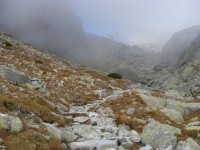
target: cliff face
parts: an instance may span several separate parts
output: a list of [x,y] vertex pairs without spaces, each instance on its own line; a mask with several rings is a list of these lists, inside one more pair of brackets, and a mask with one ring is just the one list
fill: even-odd
[[156,73],[154,79],[152,83],[152,87],[156,85],[164,90],[174,89],[183,92],[183,94],[190,95],[196,97],[200,96],[199,89],[199,82],[200,74],[199,76],[200,56],[200,44],[199,46],[200,40],[200,34],[198,34],[195,38],[190,44],[191,45],[187,46],[187,50],[183,51],[178,55],[177,54],[177,59],[170,65],[162,70]]
[[199,33],[200,33],[200,26],[194,26],[177,32],[174,34],[164,46],[161,54],[164,60],[167,64],[171,65],[176,62],[176,61],[181,55],[183,53],[188,52],[186,51],[190,48],[191,44]]
[[[142,147],[141,142],[146,146],[143,148],[159,148],[161,149],[171,147],[177,150],[187,147],[194,147],[199,150],[199,138],[198,134],[199,126],[198,121],[199,117],[200,104],[196,100],[183,97],[177,92],[172,92],[164,93],[157,91],[149,91],[146,87],[132,84],[128,81],[117,79],[113,79],[94,71],[81,67],[77,67],[72,65],[58,57],[43,52],[3,32],[0,32],[0,132],[0,149],[19,150],[51,149],[55,150],[78,149],[95,149],[100,150],[108,148],[120,149],[138,149]],[[185,100],[192,101],[186,103]],[[185,142],[185,145],[180,144]]]

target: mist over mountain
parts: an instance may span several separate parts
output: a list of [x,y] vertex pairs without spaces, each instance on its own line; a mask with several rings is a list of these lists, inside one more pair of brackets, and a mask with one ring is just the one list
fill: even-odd
[[[113,1],[105,2],[93,2],[93,7],[88,5],[88,1],[78,3],[70,0],[61,0],[57,1],[51,0],[37,0],[33,1],[29,0],[20,0],[16,1],[6,0],[0,0],[0,27],[7,32],[27,42],[32,44],[37,47],[61,57],[79,65],[84,65],[88,67],[105,73],[116,72],[121,73],[123,77],[131,80],[135,82],[141,82],[141,79],[144,78],[145,74],[153,70],[155,65],[160,64],[160,59],[162,59],[163,66],[167,66],[168,62],[173,62],[179,54],[179,52],[185,49],[195,37],[199,26],[194,27],[195,33],[193,33],[193,28],[185,33],[181,34],[177,33],[166,43],[160,57],[160,53],[156,53],[161,50],[161,46],[166,38],[161,38],[155,29],[159,29],[159,34],[173,34],[172,31],[184,26],[198,22],[198,19],[192,14],[197,13],[196,4],[199,3],[195,1],[190,4],[187,0],[181,1],[177,0],[172,7],[172,2],[166,2],[166,8],[157,1],[156,0],[151,3],[143,1],[127,1],[127,3],[118,2],[112,7]],[[168,17],[169,20],[175,20],[181,16],[174,12],[185,13],[187,17],[194,16],[190,23],[183,23],[185,19],[184,18],[180,18],[176,25],[170,27],[161,23],[164,18]],[[153,38],[143,38],[144,40],[133,46],[126,45],[124,40],[131,36],[127,33],[135,34],[134,39],[137,42],[136,36],[139,39],[145,35]],[[90,29],[94,29],[89,24],[96,20],[99,24],[103,23],[104,24],[92,33]],[[119,27],[124,29],[124,33],[120,34],[109,34],[116,31],[109,30],[111,31],[104,30],[106,25],[110,28],[120,31]],[[149,43],[149,41],[154,41],[156,34],[158,39],[162,41],[160,44],[154,43]],[[139,6],[144,6],[147,10],[148,14],[142,12]],[[120,15],[117,10],[121,8],[122,5],[124,12]],[[174,6],[178,4],[181,4],[178,11]],[[161,7],[157,10],[154,10],[154,6],[159,6]],[[98,8],[105,8],[105,12]],[[170,13],[167,8],[171,8]],[[134,7],[135,13],[132,12]],[[166,12],[162,11],[162,7]],[[151,22],[147,17],[151,18]],[[156,18],[160,18],[160,20],[156,20]],[[98,27],[97,23],[94,27]],[[186,5],[188,8],[184,9]],[[148,23],[144,20],[147,19]],[[105,31],[108,33],[105,35]]]
[[9,150],[119,150],[151,150],[155,149],[170,150],[200,150],[200,25],[200,0],[169,0],[165,1],[157,0],[82,0],[77,1],[73,0],[0,0],[0,149]]
[[200,25],[196,26],[190,27],[186,29],[184,29],[175,33],[174,34],[169,40],[170,41],[167,41],[162,50],[162,56],[167,63],[173,64],[181,55],[182,54],[189,50],[190,47],[192,43],[197,36],[200,32]]

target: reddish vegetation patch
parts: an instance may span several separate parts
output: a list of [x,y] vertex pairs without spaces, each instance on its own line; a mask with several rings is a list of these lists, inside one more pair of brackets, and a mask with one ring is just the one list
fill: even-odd
[[[120,97],[114,100],[112,100],[103,104],[104,107],[110,107],[113,109],[113,113],[115,114],[117,124],[125,124],[131,127],[131,129],[133,129],[141,133],[143,128],[147,123],[143,123],[146,119],[151,118],[153,118],[161,123],[166,123],[176,127],[179,127],[179,125],[168,117],[167,117],[162,113],[158,111],[154,110],[149,110],[149,112],[146,108],[147,106],[136,93],[132,92],[133,93],[124,93],[123,96]],[[135,110],[133,114],[127,114],[126,111],[129,108],[135,108]],[[142,123],[141,120],[140,120],[137,119],[142,119],[143,121]],[[121,110],[125,110],[125,112],[123,111]]]

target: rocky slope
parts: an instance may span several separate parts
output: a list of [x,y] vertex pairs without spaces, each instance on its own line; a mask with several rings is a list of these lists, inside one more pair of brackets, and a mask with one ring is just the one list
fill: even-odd
[[114,149],[118,150],[131,149],[150,150],[154,148],[161,149],[174,149],[179,150],[187,148],[196,150],[200,149],[200,137],[199,133],[200,127],[199,119],[200,103],[193,99],[192,102],[184,102],[187,100],[177,92],[171,91],[164,93],[157,91],[150,91],[145,87],[133,84],[129,81],[113,79],[82,67],[76,67],[57,57],[41,51],[10,36],[3,32],[0,32],[0,112],[0,149],[16,150],[31,149],[29,150],[44,149],[61,150],[70,149],[74,150],[83,149],[91,150],[95,149],[99,150]]
[[200,27],[198,24],[197,26],[193,26],[182,30],[175,33],[174,34],[167,42],[164,46],[162,50],[162,56],[164,61],[169,65],[173,65],[176,61],[176,59],[180,58],[180,55],[184,54],[189,48],[191,44],[199,33],[200,33]]
[[200,94],[199,89],[199,82],[200,74],[199,76],[200,54],[200,30],[199,33],[184,52],[180,53],[175,61],[167,67],[160,69],[162,71],[155,72],[153,79],[154,80],[151,80],[149,84],[153,87],[156,87],[165,91],[168,90],[176,90],[182,93],[182,96],[192,96],[198,99]]

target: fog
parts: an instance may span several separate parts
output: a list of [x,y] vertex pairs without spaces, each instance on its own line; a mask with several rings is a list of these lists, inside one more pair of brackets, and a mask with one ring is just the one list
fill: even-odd
[[[74,63],[83,64],[91,68],[97,69],[106,72],[119,72],[125,77],[134,81],[138,80],[137,75],[141,76],[141,71],[152,69],[157,64],[159,64],[161,54],[147,51],[159,51],[166,41],[176,32],[182,29],[195,25],[200,25],[200,0],[0,0],[0,29],[5,31],[37,47],[55,54],[73,62]],[[173,41],[168,44],[171,50],[172,54],[168,55],[168,49],[167,47],[164,54],[175,60],[177,56],[171,57],[174,53],[173,44],[177,45],[177,41]],[[191,41],[195,38],[194,34],[183,50],[186,50]],[[181,48],[182,42],[187,43],[178,39],[179,45],[177,49]],[[187,38],[187,31],[183,36],[185,41],[189,41]],[[195,32],[200,31],[200,26],[198,26]]]
[[[49,31],[53,34],[59,35],[59,33],[63,32],[62,29],[68,28],[70,19],[69,10],[70,9],[82,20],[84,31],[108,37],[107,36],[115,40],[132,45],[139,42],[157,42],[164,43],[174,32],[187,27],[200,24],[200,19],[198,14],[200,14],[200,1],[198,0],[148,0],[77,0],[13,0],[0,0],[0,24],[3,29],[16,33],[22,32],[20,28],[29,27],[28,31],[24,31],[20,35],[39,31],[32,30],[32,27],[34,27],[42,21],[46,25],[52,26],[52,23],[57,32]],[[72,25],[71,27],[73,31]]]

